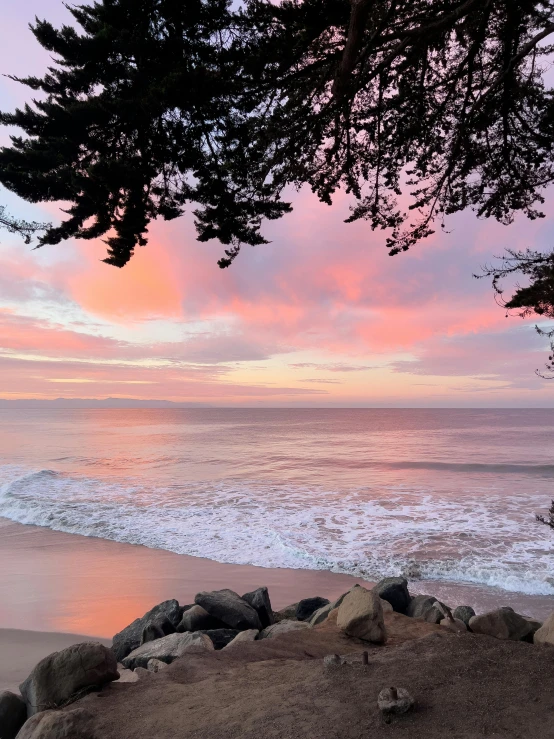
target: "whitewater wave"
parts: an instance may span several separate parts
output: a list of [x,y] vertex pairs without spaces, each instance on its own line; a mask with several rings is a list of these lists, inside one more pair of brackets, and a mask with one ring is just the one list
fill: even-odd
[[460,494],[454,499],[423,491],[389,490],[361,490],[341,491],[262,483],[147,486],[143,481],[127,480],[115,482],[61,474],[54,470],[29,471],[7,466],[0,471],[0,516],[25,524],[32,524],[66,532],[155,548],[232,563],[341,572],[372,580],[395,573],[411,579],[480,584],[531,595],[554,595],[552,532],[534,522],[533,511],[545,505],[544,496]]

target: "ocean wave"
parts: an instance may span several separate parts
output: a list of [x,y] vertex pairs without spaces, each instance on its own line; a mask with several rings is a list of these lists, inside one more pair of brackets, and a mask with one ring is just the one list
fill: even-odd
[[87,477],[74,477],[51,470],[24,470],[17,468],[1,469],[0,516],[25,524],[44,526],[59,531],[140,545],[237,564],[249,564],[273,568],[319,569],[345,573],[372,580],[392,574],[404,574],[408,579],[480,584],[532,595],[554,595],[554,578],[551,574],[553,549],[551,531],[535,523],[532,512],[545,503],[543,497],[529,495],[461,494],[455,497],[438,496],[429,491],[361,490],[340,491],[278,484],[254,483],[154,486],[135,480],[113,482]]

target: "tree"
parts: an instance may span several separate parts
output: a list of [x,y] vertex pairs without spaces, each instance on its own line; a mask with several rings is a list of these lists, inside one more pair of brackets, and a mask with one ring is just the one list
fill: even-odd
[[35,233],[48,229],[51,225],[45,223],[31,222],[11,217],[6,211],[5,206],[0,205],[0,227],[5,229],[12,233],[16,233],[23,237],[25,243],[27,244],[31,243],[32,238]]
[[[23,129],[26,137],[12,137],[12,145],[0,151],[0,182],[29,201],[69,201],[68,219],[39,237],[41,246],[72,237],[88,239],[106,235],[109,263],[122,268],[138,245],[145,246],[151,219],[179,217],[187,203],[193,203],[199,241],[217,239],[228,248],[219,266],[228,267],[245,244],[263,244],[262,221],[280,217],[292,209],[282,198],[285,187],[308,185],[324,203],[330,203],[339,187],[354,199],[349,220],[368,219],[371,228],[386,230],[385,244],[393,256],[428,236],[447,215],[467,209],[507,224],[520,211],[532,219],[541,217],[545,188],[553,181],[554,95],[545,78],[554,30],[554,8],[549,0],[280,0],[245,0],[237,10],[226,0],[107,0],[69,8],[81,31],[37,20],[32,30],[40,43],[58,59],[43,77],[18,80],[45,96],[22,110],[0,114],[0,122]],[[551,291],[554,255],[510,254],[510,266],[531,277],[531,287],[516,289],[513,306],[535,312],[537,292]]]

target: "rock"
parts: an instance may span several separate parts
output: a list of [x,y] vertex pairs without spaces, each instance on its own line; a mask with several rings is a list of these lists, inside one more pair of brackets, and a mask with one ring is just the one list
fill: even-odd
[[309,621],[310,626],[314,626],[326,620],[329,614],[335,607],[333,603],[329,603],[321,608],[314,612]]
[[450,609],[443,603],[439,601],[435,601],[432,607],[426,611],[423,620],[428,623],[438,624],[444,619],[446,614],[450,614]]
[[384,643],[386,639],[383,612],[379,597],[376,592],[360,587],[354,589],[345,597],[338,610],[337,619],[337,626],[348,635],[375,643]]
[[310,628],[309,624],[303,621],[285,620],[267,627],[261,631],[258,638],[260,639],[269,638],[275,638],[291,631]]
[[125,668],[122,664],[118,663],[117,667],[120,676],[117,682],[122,683],[130,683],[138,681],[138,675],[136,675],[134,671]]
[[136,675],[138,680],[148,679],[153,676],[153,672],[145,668],[139,666],[134,670],[134,674]]
[[167,664],[156,658],[150,658],[147,663],[147,670],[156,673],[158,672],[167,666]]
[[382,606],[383,613],[392,613],[394,610],[391,604],[387,601],[381,598],[380,597],[381,608]]
[[254,608],[258,614],[263,629],[275,622],[267,587],[264,586],[243,595],[242,598]]
[[338,598],[334,601],[333,606],[334,608],[338,608],[342,603],[344,599],[353,589],[361,587],[360,585],[356,584],[352,587],[352,588],[344,593]]
[[128,626],[114,636],[113,640],[112,649],[118,662],[120,662],[132,651],[140,646],[142,634],[145,627],[149,623],[156,620],[158,616],[162,616],[166,617],[173,627],[173,631],[178,627],[182,617],[181,609],[177,600],[169,600],[161,603],[150,610],[142,617],[135,620]]
[[261,626],[260,619],[255,609],[232,590],[226,589],[216,591],[198,593],[195,598],[196,604],[201,606],[212,616],[222,621],[228,627],[239,630],[255,629],[260,630]]
[[26,704],[29,717],[43,710],[64,704],[76,694],[88,688],[98,688],[105,684],[119,679],[116,660],[112,651],[101,644],[92,642],[73,645],[46,657],[37,664],[29,676],[20,686],[21,693]]
[[158,639],[175,632],[173,625],[167,618],[162,616],[150,621],[149,621],[143,629],[141,636],[141,644]]
[[181,657],[188,652],[212,651],[214,648],[211,639],[205,634],[198,632],[173,633],[160,639],[141,645],[121,661],[125,668],[134,669],[139,666],[146,668],[149,660],[154,658],[169,664],[176,659]]
[[535,644],[550,644],[554,645],[554,613],[552,613],[546,620],[544,623],[534,634],[533,640]]
[[497,638],[518,641],[523,640],[532,633],[533,627],[526,618],[516,613],[510,607],[503,607],[494,611],[472,617],[469,622],[469,628],[475,633],[488,635]]
[[194,605],[184,613],[180,623],[177,628],[178,632],[194,631],[214,629],[225,628],[225,624],[219,619],[215,618],[208,613],[205,609],[198,605]]
[[10,691],[2,691],[0,694],[0,735],[1,739],[14,739],[27,719],[27,709],[24,701],[22,697]]
[[378,700],[378,706],[382,713],[386,715],[397,714],[401,714],[405,713],[412,708],[414,704],[414,700],[408,691],[403,688],[390,687],[384,689],[379,693]]
[[223,647],[223,649],[230,649],[239,645],[239,644],[251,642],[255,641],[257,639],[260,632],[256,630],[248,630],[239,632],[233,640]]
[[76,708],[68,711],[47,710],[36,714],[26,722],[18,735],[16,739],[98,739],[98,735],[92,728],[92,715],[85,708]]
[[534,643],[534,636],[537,631],[541,628],[543,624],[539,621],[530,617],[524,616],[529,625],[530,629],[529,633],[525,636],[522,640],[530,643]]
[[285,607],[274,613],[274,622],[277,623],[286,620],[294,620],[296,617],[296,610],[298,606],[298,602]]
[[199,632],[207,635],[211,640],[215,650],[221,650],[231,642],[241,632],[235,629],[221,628],[222,629],[204,630]]
[[381,598],[389,602],[392,606],[394,611],[401,613],[406,613],[411,597],[408,591],[406,578],[398,577],[389,577],[381,580],[373,589]]
[[323,663],[325,668],[331,668],[338,667],[342,665],[342,660],[339,655],[335,654],[327,655],[323,658]]
[[455,608],[452,614],[454,618],[463,621],[466,626],[469,626],[469,622],[472,617],[476,615],[474,610],[472,607],[463,605]]
[[444,618],[438,623],[442,626],[454,632],[458,633],[467,632],[467,626],[462,620],[454,618],[448,619],[449,618]]
[[328,599],[317,597],[310,598],[307,598],[302,600],[298,603],[295,615],[299,621],[308,621],[315,612],[316,611],[330,603]]
[[438,600],[433,596],[422,594],[418,594],[413,597],[406,608],[406,615],[413,618],[424,618],[427,612],[432,609],[433,605]]

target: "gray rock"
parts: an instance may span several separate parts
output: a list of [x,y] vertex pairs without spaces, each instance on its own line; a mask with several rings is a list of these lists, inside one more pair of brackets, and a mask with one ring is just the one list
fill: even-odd
[[373,589],[382,599],[388,601],[392,606],[394,611],[401,613],[406,613],[411,597],[408,591],[407,582],[406,578],[396,577],[390,577],[380,580]]
[[406,689],[391,687],[382,690],[378,697],[378,706],[382,713],[386,715],[397,714],[401,714],[405,713],[413,707],[414,703],[414,699]]
[[37,664],[29,676],[20,686],[21,693],[26,704],[29,717],[41,711],[61,705],[78,693],[89,688],[98,687],[118,679],[117,663],[112,651],[101,644],[91,642],[73,645],[46,657]]
[[500,639],[504,639],[518,641],[524,640],[530,636],[533,632],[533,625],[524,617],[516,613],[509,607],[503,607],[494,611],[472,617],[469,622],[469,628],[475,633],[488,635]]
[[260,639],[271,638],[275,638],[291,631],[306,629],[310,628],[309,624],[303,621],[285,620],[267,627],[261,631],[258,638]]
[[214,649],[211,639],[205,634],[198,632],[187,632],[183,633],[175,633],[140,646],[122,660],[124,667],[128,669],[139,667],[147,668],[149,660],[154,658],[169,664],[173,661],[183,656],[188,652],[199,652],[210,651]]
[[175,629],[172,623],[166,618],[162,616],[158,616],[158,617],[149,621],[143,629],[141,636],[141,644],[158,639],[175,632]]
[[355,584],[352,588],[344,593],[336,599],[333,603],[333,608],[338,608],[341,604],[346,596],[355,588],[362,587],[357,584]]
[[83,708],[76,708],[68,711],[48,710],[36,714],[26,722],[18,735],[16,739],[99,739],[98,734],[92,729],[93,718],[89,711]]
[[276,622],[275,621],[267,587],[264,586],[243,595],[242,598],[254,608],[258,614],[263,629]]
[[315,612],[324,606],[329,605],[330,601],[327,599],[319,597],[313,597],[311,598],[307,598],[302,600],[298,603],[295,615],[299,621],[308,621]]
[[335,607],[333,603],[328,603],[330,604],[326,605],[314,612],[309,621],[310,626],[314,626],[325,621],[328,617],[330,613]]
[[535,631],[533,641],[537,644],[549,644],[554,645],[554,613],[552,613],[546,620],[542,626],[537,630]]
[[235,648],[241,644],[255,641],[258,637],[260,632],[256,630],[247,630],[245,631],[238,632],[237,636],[223,648],[225,650]]
[[256,629],[260,630],[261,626],[260,619],[255,609],[232,590],[226,589],[216,591],[198,593],[195,598],[196,604],[201,606],[211,615],[220,620],[230,628],[240,630]]
[[432,609],[433,605],[438,600],[433,596],[422,594],[418,594],[411,599],[406,609],[406,615],[413,618],[424,618],[427,612]]
[[147,680],[152,677],[154,673],[146,668],[140,666],[135,669],[133,674],[135,674],[138,680]]
[[118,662],[120,662],[133,650],[140,646],[143,630],[150,622],[154,621],[160,616],[165,616],[172,625],[174,631],[181,621],[182,615],[181,609],[177,600],[168,600],[157,605],[149,611],[142,617],[137,619],[128,626],[114,636],[113,640],[112,649]]
[[383,612],[380,599],[376,592],[361,587],[354,589],[345,597],[338,610],[337,619],[337,626],[347,635],[375,643],[382,643],[386,641],[386,633]]
[[476,615],[474,610],[472,607],[463,605],[455,608],[452,615],[456,619],[458,619],[464,622],[466,626],[469,626],[469,622],[472,617]]
[[323,660],[324,667],[329,668],[334,668],[339,667],[343,664],[342,660],[339,655],[335,654],[326,655]]
[[14,739],[27,719],[27,709],[24,701],[22,697],[10,691],[4,691],[0,693],[0,735],[1,739]]
[[296,610],[298,606],[298,601],[297,603],[291,604],[276,612],[274,612],[274,622],[277,623],[286,620],[294,620],[296,617]]
[[240,631],[235,629],[222,628],[220,629],[204,630],[196,633],[202,633],[207,635],[211,640],[215,650],[221,650],[232,641],[233,641]]
[[225,628],[225,624],[219,619],[215,618],[208,613],[205,609],[198,605],[195,605],[183,613],[182,619],[177,629],[178,632],[195,631],[213,629]]
[[447,606],[443,603],[439,601],[435,601],[433,606],[426,611],[424,617],[423,615],[423,620],[428,623],[439,624],[445,617],[445,612],[450,612]]
[[150,658],[147,663],[147,670],[156,673],[158,672],[167,666],[167,664],[156,658]]

